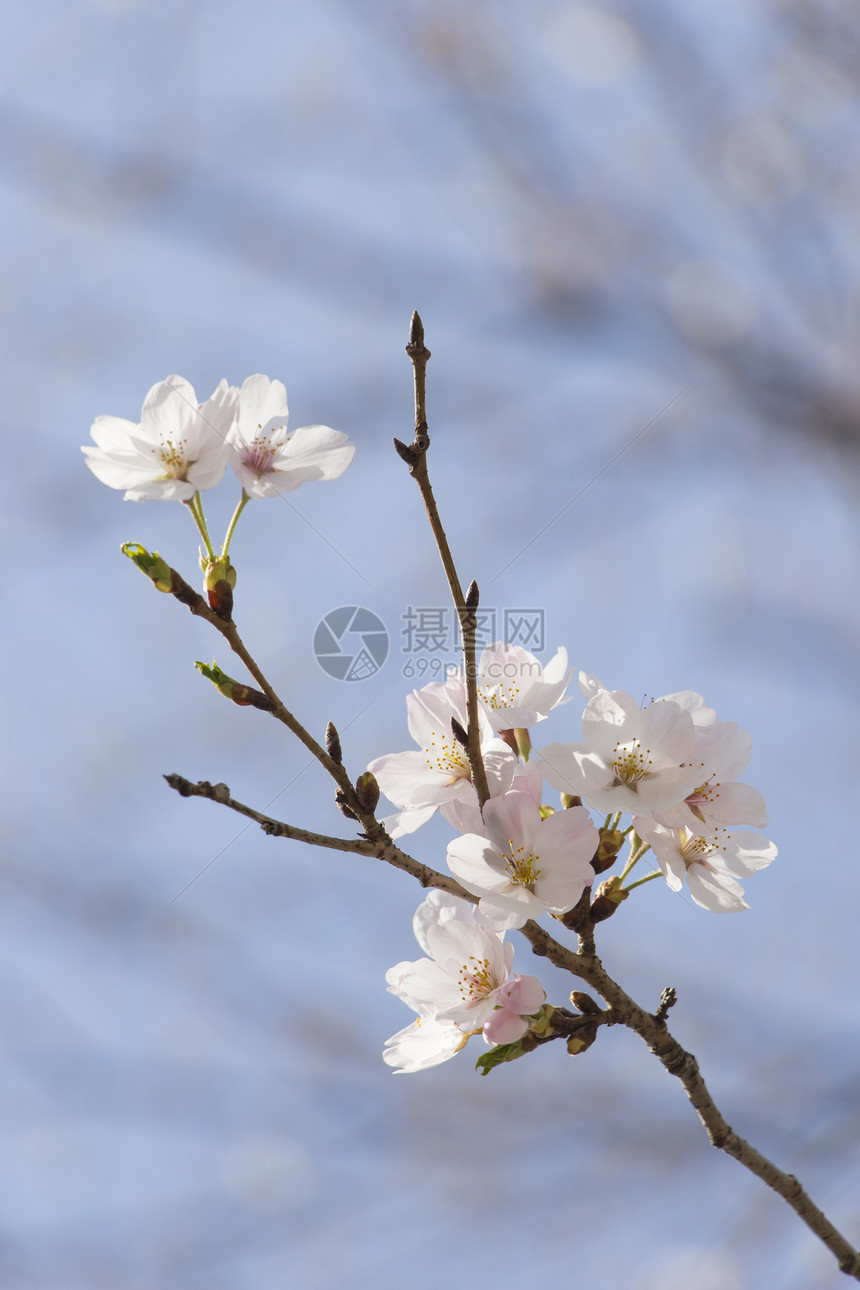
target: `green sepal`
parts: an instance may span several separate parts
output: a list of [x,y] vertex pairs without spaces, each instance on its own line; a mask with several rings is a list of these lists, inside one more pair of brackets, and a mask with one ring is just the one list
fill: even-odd
[[152,582],[156,589],[164,593],[170,593],[172,589],[172,572],[171,568],[158,552],[151,553],[139,543],[127,542],[121,546],[122,553],[128,557]]
[[211,665],[199,661],[195,661],[195,667],[205,678],[210,680],[219,692],[230,700],[233,696],[232,689],[237,683],[219,668],[214,659]]
[[476,1069],[484,1076],[497,1066],[503,1063],[514,1060],[524,1055],[523,1042],[519,1040],[515,1042],[497,1046],[482,1055],[476,1062]]

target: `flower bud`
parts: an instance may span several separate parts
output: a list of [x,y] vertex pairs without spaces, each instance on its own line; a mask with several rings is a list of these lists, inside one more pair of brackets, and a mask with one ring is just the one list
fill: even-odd
[[200,673],[212,682],[216,689],[225,697],[240,706],[253,706],[268,713],[274,711],[274,704],[265,694],[232,678],[222,671],[214,661],[211,666],[198,661],[195,666]]
[[571,992],[570,998],[571,1002],[581,1013],[594,1016],[599,1015],[602,1010],[595,1000],[585,992],[577,990]]
[[226,556],[212,560],[201,557],[201,564],[204,574],[204,586],[211,609],[223,620],[230,621],[233,607],[233,592],[237,579],[236,571]]
[[151,553],[139,543],[126,542],[122,545],[121,550],[153,583],[156,589],[164,593],[169,593],[172,589],[172,569],[158,552]]
[[563,809],[568,809],[582,805],[582,799],[580,796],[572,794],[561,794],[561,801]]
[[615,913],[620,903],[628,898],[629,892],[622,888],[620,875],[616,875],[610,879],[601,883],[591,906],[591,918],[593,923],[604,921]]
[[355,786],[356,793],[359,803],[365,811],[372,814],[378,804],[380,796],[380,791],[378,783],[372,772],[366,771],[357,778]]
[[330,720],[327,724],[325,734],[325,746],[328,754],[337,765],[342,765],[342,750],[340,740],[337,729]]
[[624,834],[620,830],[599,828],[599,841],[597,849],[591,861],[592,867],[597,874],[602,873],[613,865],[625,840]]
[[572,1055],[577,1055],[587,1050],[594,1042],[596,1038],[598,1027],[595,1025],[583,1025],[577,1029],[576,1034],[569,1037],[567,1041],[567,1050]]

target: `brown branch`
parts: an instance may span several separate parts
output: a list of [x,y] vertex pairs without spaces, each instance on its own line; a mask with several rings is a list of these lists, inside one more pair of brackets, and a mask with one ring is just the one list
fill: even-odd
[[580,942],[579,952],[574,952],[556,942],[542,927],[531,920],[521,929],[535,952],[586,981],[609,1005],[613,1020],[636,1032],[669,1073],[679,1079],[712,1145],[731,1156],[778,1194],[834,1255],[842,1272],[860,1281],[860,1254],[812,1201],[795,1176],[780,1169],[732,1129],[717,1107],[700,1072],[696,1058],[684,1049],[667,1028],[665,1014],[674,1002],[674,991],[664,991],[657,1013],[651,1015],[633,1001],[606,972],[591,943]]
[[171,585],[170,593],[189,609],[191,613],[204,619],[225,639],[233,653],[243,662],[270,706],[267,710],[291,731],[333,778],[358,819],[364,824],[371,825],[375,819],[363,810],[355,798],[355,790],[347,772],[313,737],[286,706],[275,691],[244,644],[233,621],[224,619],[212,610],[206,600],[181,578],[176,570],[170,568]]
[[427,452],[430,442],[426,414],[426,365],[431,355],[424,342],[424,328],[416,310],[411,319],[409,342],[405,348],[413,364],[415,397],[415,431],[412,443],[408,446],[395,439],[395,446],[419,487],[460,624],[466,682],[468,742],[467,751],[472,780],[482,809],[490,795],[480,744],[479,708],[477,689],[476,645],[478,589],[474,580],[464,595],[430,483],[427,464]]
[[344,839],[321,834],[284,823],[255,810],[233,798],[228,787],[222,783],[214,785],[206,781],[194,783],[175,773],[163,776],[167,783],[183,797],[199,797],[214,801],[256,822],[269,836],[282,837],[326,848],[375,857],[412,876],[425,888],[434,887],[475,904],[478,899],[459,885],[455,879],[419,862],[396,846],[380,824],[375,820],[371,835],[355,839]]

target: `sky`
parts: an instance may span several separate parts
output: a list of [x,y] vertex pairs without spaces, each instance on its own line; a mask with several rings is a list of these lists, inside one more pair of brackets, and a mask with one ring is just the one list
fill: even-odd
[[[370,0],[366,4],[132,0],[10,1],[0,22],[0,329],[6,361],[2,495],[7,610],[2,893],[0,1272],[13,1290],[224,1290],[434,1287],[491,1278],[499,1290],[576,1277],[594,1290],[832,1290],[843,1282],[831,1257],[762,1185],[710,1148],[683,1095],[634,1036],[612,1029],[574,1062],[555,1044],[480,1079],[472,1048],[433,1072],[396,1077],[380,1059],[384,1041],[412,1015],[384,989],[387,968],[419,953],[410,928],[421,890],[371,861],[269,838],[211,802],[179,799],[162,775],[226,782],[238,799],[302,827],[349,836],[323,775],[265,714],[228,705],[193,669],[196,659],[232,668],[218,637],[140,577],[119,547],[138,540],[196,579],[196,533],[181,506],[125,502],[88,473],[79,449],[100,413],[136,419],[149,387],[176,372],[206,396],[259,371],[286,382],[292,426],[323,423],[350,434],[357,457],[343,478],[247,508],[233,541],[239,630],[274,684],[317,738],[333,719],[355,775],[374,757],[408,747],[404,694],[456,658],[452,640],[418,651],[409,626],[448,600],[416,488],[390,442],[412,434],[412,379],[404,347],[413,308],[426,324],[432,482],[463,582],[475,579],[498,624],[527,611],[543,625],[542,660],[564,644],[573,665],[638,698],[690,688],[754,737],[748,780],[764,793],[780,858],[746,885],[750,911],[718,917],[656,882],[637,890],[598,939],[605,966],[646,1007],[674,984],[673,1032],[695,1053],[729,1123],[798,1177],[849,1238],[860,1239],[856,901],[860,887],[841,810],[855,800],[860,553],[857,503],[857,22],[836,4],[729,1],[708,14],[679,3]],[[376,614],[390,637],[386,662],[367,679],[343,682],[320,667],[312,644],[321,619],[345,605]],[[434,820],[413,837],[416,857],[441,868],[450,829]],[[239,491],[228,479],[206,500],[213,531],[223,532]],[[579,738],[577,697],[548,720],[544,742]],[[551,1001],[564,1004],[571,982],[539,965]]]

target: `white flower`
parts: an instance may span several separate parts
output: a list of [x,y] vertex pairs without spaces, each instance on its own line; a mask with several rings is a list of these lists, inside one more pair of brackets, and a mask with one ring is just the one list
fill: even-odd
[[669,828],[685,827],[697,834],[703,827],[744,824],[762,828],[769,822],[764,801],[759,792],[749,785],[733,782],[748,764],[752,738],[732,721],[696,726],[693,764],[700,767],[700,781],[681,803],[665,810],[651,812],[657,822]]
[[356,448],[344,434],[322,425],[304,426],[287,433],[288,410],[286,388],[279,380],[271,381],[265,375],[255,375],[246,379],[240,390],[238,417],[228,438],[232,449],[231,462],[245,494],[253,498],[273,497],[298,488],[302,483],[313,480],[329,480],[341,476],[352,460]]
[[388,1039],[383,1052],[383,1060],[395,1069],[395,1073],[412,1073],[431,1068],[453,1057],[467,1042],[469,1036],[455,1022],[437,1020],[432,1017],[418,1017],[415,1021]]
[[560,915],[573,907],[595,875],[590,863],[598,844],[598,833],[589,814],[582,806],[556,812],[543,821],[535,801],[526,793],[513,791],[487,801],[483,814],[487,837],[470,834],[450,842],[447,855],[450,870],[467,890],[480,897],[480,909],[502,927],[521,927],[529,918],[538,917],[545,911]]
[[199,405],[192,385],[175,375],[152,387],[145,399],[139,424],[111,416],[99,416],[90,430],[97,447],[83,446],[88,466],[102,482],[115,489],[125,489],[125,500],[141,501],[147,499],[190,501],[198,491],[208,490],[220,482],[227,464],[227,438],[238,407],[238,391],[222,380],[205,404]]
[[562,646],[545,667],[528,651],[521,647],[497,642],[482,651],[478,672],[478,697],[491,724],[496,731],[526,728],[544,719],[551,709],[561,701],[572,670],[567,668],[567,652]]
[[748,908],[738,879],[747,877],[770,864],[777,855],[777,847],[759,835],[744,831],[730,833],[722,829],[710,831],[706,834],[695,834],[684,828],[671,830],[647,820],[634,819],[634,826],[641,837],[650,844],[668,885],[673,891],[680,891],[686,878],[691,897],[700,906],[716,912],[734,912]]
[[675,806],[701,783],[702,769],[695,762],[695,727],[690,712],[672,699],[659,700],[642,709],[628,693],[596,688],[586,707],[582,720],[583,742],[547,745],[539,754],[545,779],[560,792],[579,795],[601,812],[629,811],[641,815]]
[[[465,687],[459,678],[453,677],[445,682],[433,682],[407,696],[408,728],[420,750],[385,755],[372,761],[367,767],[375,776],[381,790],[403,813],[385,822],[393,837],[411,832],[432,815],[438,807],[460,798],[473,799],[475,794],[466,750],[453,735],[451,721],[453,716],[464,728],[467,722]],[[510,784],[518,764],[511,750],[497,738],[485,718],[481,717],[481,750],[492,792],[503,792]]]
[[[455,1023],[465,1035],[481,1032],[497,1008],[509,1014],[496,1023],[495,1034],[501,1029],[512,1037],[502,1040],[492,1039],[488,1042],[511,1042],[525,1034],[529,1027],[529,1016],[539,1010],[547,996],[535,978],[512,976],[513,947],[503,942],[498,935],[475,923],[451,918],[442,922],[432,923],[424,930],[431,957],[395,965],[386,975],[389,991],[401,998],[424,1019]],[[519,1012],[519,1008],[529,1008],[529,1013]]]
[[[683,800],[659,809],[652,807],[651,814],[656,821],[668,828],[686,827],[696,834],[703,826],[744,824],[762,827],[768,823],[764,800],[758,792],[750,786],[733,782],[746,766],[750,757],[751,737],[734,723],[717,723],[715,710],[705,705],[701,695],[692,691],[682,691],[658,697],[652,704],[672,703],[689,715],[693,725],[693,745],[689,763],[690,770],[698,767],[698,782],[685,796]],[[580,688],[589,700],[601,692],[609,693],[595,677],[579,672]],[[638,807],[629,809],[645,810],[644,801]]]

